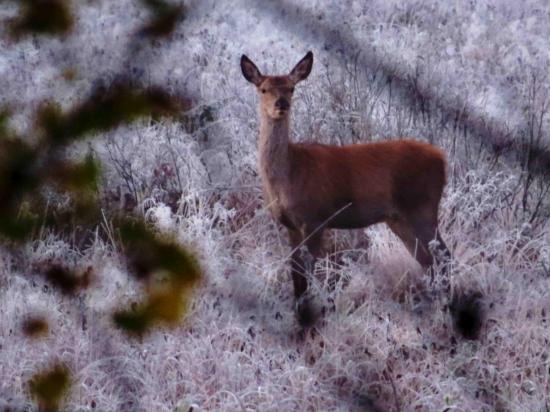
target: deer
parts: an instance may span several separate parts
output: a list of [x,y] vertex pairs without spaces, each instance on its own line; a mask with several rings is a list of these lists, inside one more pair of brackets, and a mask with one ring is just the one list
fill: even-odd
[[[240,65],[244,78],[255,86],[259,97],[259,113],[260,121],[258,146],[259,170],[265,201],[272,217],[285,227],[288,233],[291,250],[291,271],[299,323],[308,323],[309,304],[306,295],[308,288],[308,277],[302,268],[313,265],[321,253],[323,234],[326,229],[358,229],[385,222],[423,268],[430,270],[438,262],[450,258],[450,253],[438,230],[438,210],[446,180],[446,157],[443,151],[433,145],[412,139],[391,140],[340,146],[311,143],[293,143],[290,138],[290,117],[293,93],[297,84],[306,79],[312,71],[313,54],[310,50],[287,75],[264,75],[246,55],[241,56]],[[302,249],[304,245],[310,257],[309,265]]]

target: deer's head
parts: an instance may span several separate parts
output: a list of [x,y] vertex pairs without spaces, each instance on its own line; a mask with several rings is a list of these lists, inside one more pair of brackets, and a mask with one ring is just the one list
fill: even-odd
[[243,75],[247,80],[256,86],[260,99],[260,110],[271,119],[278,120],[286,118],[289,114],[295,85],[299,82],[307,78],[311,71],[313,62],[313,54],[310,50],[305,56],[287,75],[270,76],[262,75],[256,65],[246,56],[242,54],[241,61],[241,67]]

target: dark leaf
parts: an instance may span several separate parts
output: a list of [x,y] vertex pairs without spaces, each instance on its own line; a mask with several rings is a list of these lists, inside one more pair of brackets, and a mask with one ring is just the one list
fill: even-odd
[[67,162],[60,162],[55,166],[51,172],[55,182],[61,185],[61,187],[71,191],[80,192],[87,190],[93,190],[97,189],[97,181],[99,174],[99,166],[91,156],[87,156],[84,161],[77,163]]
[[45,278],[55,287],[59,289],[62,293],[67,294],[72,294],[76,292],[80,286],[80,279],[77,275],[66,268],[60,265],[55,264],[47,269],[44,274]]
[[38,222],[34,219],[20,216],[16,216],[4,215],[0,211],[0,234],[4,237],[13,241],[19,242],[24,240],[28,238],[36,226]]
[[68,369],[65,365],[59,364],[54,366],[49,370],[44,371],[37,374],[32,377],[29,382],[29,389],[31,394],[36,400],[41,411],[53,412],[58,410],[63,397],[66,395],[70,387],[70,373]]
[[74,24],[74,20],[70,12],[69,2],[65,0],[20,0],[21,6],[20,15],[12,22],[11,29],[11,34],[15,37],[19,37],[26,34],[53,35],[65,35],[70,32]]
[[130,311],[119,311],[114,316],[115,324],[132,335],[141,335],[157,324],[172,326],[177,324],[185,313],[191,291],[200,279],[201,275],[197,262],[192,255],[172,241],[156,234],[143,222],[137,221],[121,220],[116,224],[120,229],[120,237],[131,268],[136,277],[147,280],[148,292],[146,299],[137,309]]
[[148,316],[146,312],[142,310],[138,311],[130,310],[122,310],[114,313],[113,320],[116,326],[123,330],[130,335],[141,336],[151,327],[151,320]]
[[139,117],[148,116],[155,118],[177,114],[179,110],[175,100],[170,95],[159,88],[150,88],[142,91],[128,84],[118,84],[107,90],[99,89],[81,104],[66,114],[60,113],[56,106],[50,103],[43,106],[37,115],[37,123],[43,132],[47,144],[64,145],[93,133],[108,131],[120,125],[129,123]]
[[32,148],[19,139],[9,139],[0,140],[0,198],[2,201],[0,204],[0,211],[4,211],[4,217],[6,217],[5,211],[14,212],[17,203],[25,192],[33,191],[39,184],[39,178],[36,172],[36,154]]
[[157,235],[142,222],[128,221],[120,223],[120,229],[121,239],[125,247],[129,262],[135,273],[138,278],[146,278],[156,271],[163,271],[167,272],[173,282],[183,285],[189,285],[199,280],[200,276],[200,271],[197,263],[193,256],[175,243]]
[[157,4],[152,9],[154,14],[152,18],[138,33],[143,36],[156,38],[163,37],[167,37],[171,35],[175,29],[178,23],[184,19],[185,15],[183,6],[177,5],[169,5],[164,2],[155,2],[147,1],[144,3],[153,3]]
[[11,112],[11,110],[6,106],[2,107],[0,107],[0,139],[3,139],[8,137],[9,133],[8,127],[8,123]]
[[23,321],[22,326],[23,333],[28,337],[35,338],[48,334],[49,328],[47,321],[43,317],[35,316],[29,316]]

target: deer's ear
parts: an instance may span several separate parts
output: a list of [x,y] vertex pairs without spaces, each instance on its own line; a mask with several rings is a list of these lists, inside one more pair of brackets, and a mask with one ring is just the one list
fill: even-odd
[[241,55],[241,69],[244,77],[250,82],[258,86],[260,85],[263,80],[263,76],[257,67],[246,55]]
[[294,82],[296,83],[307,78],[312,70],[313,60],[313,54],[310,50],[305,56],[292,70],[289,75]]

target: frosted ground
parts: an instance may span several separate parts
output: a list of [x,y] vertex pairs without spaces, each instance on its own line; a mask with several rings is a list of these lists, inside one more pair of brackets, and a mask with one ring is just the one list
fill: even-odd
[[[81,5],[75,35],[65,42],[44,39],[0,44],[0,97],[15,107],[14,128],[28,129],[33,111],[43,99],[54,99],[65,107],[81,100],[101,83],[108,85],[124,67],[144,84],[157,84],[191,96],[195,104],[188,121],[139,122],[74,148],[75,155],[91,152],[103,161],[105,201],[143,213],[160,231],[173,234],[198,255],[206,277],[183,324],[176,329],[156,332],[140,341],[130,340],[113,328],[109,317],[113,308],[136,299],[141,291],[109,241],[97,235],[83,244],[45,234],[22,250],[23,264],[3,251],[0,257],[0,405],[16,410],[32,410],[25,384],[32,374],[55,359],[69,364],[74,382],[65,410],[222,411],[258,410],[455,411],[547,411],[550,407],[549,315],[550,311],[550,251],[548,181],[537,177],[531,182],[517,157],[494,150],[443,108],[451,106],[506,135],[501,139],[531,138],[543,146],[548,141],[550,4],[546,1],[411,1],[329,2],[315,1],[239,1],[191,1],[187,17],[172,39],[136,55],[127,51],[131,36],[147,16],[133,1],[88,1]],[[425,276],[397,239],[382,225],[359,231],[337,231],[326,239],[327,258],[318,263],[312,290],[324,314],[314,330],[304,333],[295,321],[291,286],[286,260],[290,251],[285,235],[263,208],[256,166],[256,134],[258,126],[255,93],[242,77],[237,61],[244,52],[266,73],[287,72],[309,49],[315,53],[313,73],[297,90],[294,111],[294,140],[341,144],[409,136],[433,142],[449,153],[448,183],[440,211],[442,233],[454,254],[452,289],[482,292],[486,319],[478,340],[466,340],[454,331],[451,318],[439,300],[431,300]],[[36,262],[59,259],[95,269],[95,285],[76,299],[61,298],[32,273]],[[27,340],[20,330],[25,315],[46,313],[52,332],[41,340]],[[392,77],[407,81],[431,99],[410,99]],[[14,15],[13,5],[2,4],[1,17]],[[77,75],[69,82],[63,74],[69,68]]]

